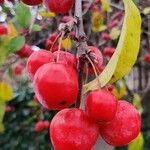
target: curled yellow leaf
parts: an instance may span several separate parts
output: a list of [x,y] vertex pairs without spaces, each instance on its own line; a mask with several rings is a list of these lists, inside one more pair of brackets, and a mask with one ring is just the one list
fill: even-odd
[[135,63],[139,52],[140,43],[141,25],[141,18],[140,13],[136,6],[135,5],[132,0],[123,0],[125,7],[125,15],[122,29],[120,38],[116,49],[115,52],[107,65],[102,73],[98,76],[101,85],[99,85],[99,83],[96,79],[90,82],[84,86],[84,91],[85,93],[91,90],[93,90],[99,88],[99,86],[103,87],[104,86],[109,82],[112,83],[120,79],[127,74],[128,74],[131,69]]
[[72,46],[72,42],[70,38],[65,38],[67,39],[62,40],[61,47],[62,45],[62,49],[63,48],[66,50],[71,50]]

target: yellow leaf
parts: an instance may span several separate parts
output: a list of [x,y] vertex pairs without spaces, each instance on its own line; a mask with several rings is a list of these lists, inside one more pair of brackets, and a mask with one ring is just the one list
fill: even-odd
[[111,38],[114,40],[118,39],[118,38],[120,35],[121,31],[119,29],[115,28],[113,28],[110,33]]
[[18,34],[18,33],[14,25],[10,20],[8,23],[8,35],[13,38],[14,36],[15,38]]
[[103,15],[98,11],[93,11],[92,16],[92,31],[95,32],[99,32],[101,28],[101,27],[103,24],[104,18],[103,20]]
[[61,47],[62,45],[62,49],[63,48],[66,50],[71,50],[72,46],[72,42],[70,38],[65,38],[67,39],[62,40]]
[[110,5],[110,0],[101,0],[102,8],[103,11],[110,12],[112,11]]
[[121,34],[119,41],[119,42],[115,51],[109,62],[102,73],[99,76],[99,80],[101,84],[102,85],[98,85],[99,83],[96,79],[92,81],[84,86],[84,92],[89,92],[87,91],[93,90],[99,88],[99,86],[103,87],[104,86],[109,82],[112,83],[120,79],[127,74],[128,74],[131,69],[135,63],[139,52],[140,41],[141,27],[141,18],[140,13],[136,6],[135,5],[132,0],[123,0],[123,1],[125,5],[125,16]]
[[8,83],[4,81],[1,81],[0,84],[0,100],[7,102],[8,101],[12,100],[13,96],[13,91],[12,86]]
[[57,15],[55,13],[47,11],[40,11],[39,14],[40,16],[45,17],[55,17]]
[[128,146],[128,150],[143,150],[144,142],[143,134],[140,132],[137,138],[131,142]]

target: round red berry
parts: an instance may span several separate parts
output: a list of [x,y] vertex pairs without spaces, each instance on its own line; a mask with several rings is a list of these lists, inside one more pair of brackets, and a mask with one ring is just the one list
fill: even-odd
[[78,93],[78,80],[76,71],[71,66],[61,63],[48,63],[39,68],[35,75],[34,80],[34,90],[40,103],[46,108],[54,110],[58,110],[71,106],[76,100]]
[[69,12],[69,11],[72,7],[74,3],[74,0],[44,0],[45,6],[50,10],[56,13],[63,13],[61,14],[65,13]]
[[102,125],[100,125],[100,133],[102,137],[108,144],[116,146],[121,146],[126,145],[131,142],[131,141],[137,137],[140,131],[141,125],[141,118],[139,112],[135,109],[133,105],[123,100],[122,100],[118,102],[118,104],[117,111],[114,119],[109,123]]
[[50,136],[55,150],[91,150],[97,139],[98,138],[99,130],[97,127],[97,123],[96,125],[82,110],[75,108],[71,108],[73,109],[65,109],[57,113],[53,119],[52,119],[50,127]]
[[117,109],[117,100],[114,95],[111,94],[111,92],[101,89],[97,89],[99,90],[92,91],[89,93],[86,99],[86,109],[90,117],[97,121],[98,122],[107,122],[112,120],[115,116]]
[[35,6],[41,4],[42,2],[42,0],[22,0],[22,2],[26,4],[31,6]]
[[114,55],[115,49],[116,48],[109,47],[105,47],[103,52],[106,57],[112,57],[113,53]]
[[45,127],[45,125],[43,121],[41,120],[36,123],[34,128],[36,132],[40,132],[44,131]]
[[[60,51],[59,58],[59,60],[57,61],[65,63],[73,67],[74,68],[78,67],[77,66],[77,61],[76,57],[72,54],[68,52],[62,51]],[[59,52],[57,51],[56,50],[53,54],[56,61]]]
[[7,34],[8,32],[7,28],[3,25],[1,23],[0,25],[0,36],[3,35]]
[[41,66],[47,63],[53,62],[54,60],[54,58],[51,52],[49,51],[43,50],[39,50],[41,51],[36,51],[32,53],[28,59],[26,68],[27,70],[28,76],[32,79],[33,79],[36,72]]

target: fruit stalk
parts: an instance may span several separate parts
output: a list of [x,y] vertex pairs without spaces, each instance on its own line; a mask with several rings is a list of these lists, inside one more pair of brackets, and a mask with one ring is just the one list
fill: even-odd
[[86,37],[84,30],[83,21],[82,3],[82,0],[76,0],[75,3],[75,17],[78,18],[78,23],[76,29],[77,45],[77,54],[79,58],[78,67],[78,74],[79,88],[79,92],[76,104],[76,107],[79,107],[81,102],[82,96],[83,79],[83,69],[85,64],[85,60],[86,52],[88,51]]

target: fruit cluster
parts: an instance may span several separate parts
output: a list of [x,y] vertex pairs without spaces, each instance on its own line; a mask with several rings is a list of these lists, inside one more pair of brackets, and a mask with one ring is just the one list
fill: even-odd
[[[79,89],[77,69],[77,65],[78,59],[72,54],[68,52],[58,50],[52,53],[51,51],[42,50],[32,53],[28,59],[27,64],[27,69],[28,75],[33,82],[34,91],[37,98],[40,104],[45,108],[51,110],[61,110],[55,116],[52,120],[50,126],[50,134],[51,140],[53,145],[56,150],[67,150],[65,149],[78,150],[82,149],[85,150],[91,150],[100,135],[109,145],[119,146],[126,145],[136,138],[140,131],[141,125],[141,120],[139,112],[134,108],[131,104],[124,100],[118,101],[114,95],[108,90],[104,89],[99,89],[89,92],[85,99],[85,110],[77,108],[68,108],[75,105],[77,98]],[[103,64],[103,58],[101,53],[98,48],[92,46],[88,46],[90,53],[94,55],[95,59],[95,68],[99,70]],[[93,69],[89,63],[87,63],[88,69],[90,73],[93,73]],[[41,128],[39,129],[43,130],[43,126],[39,123]]]

